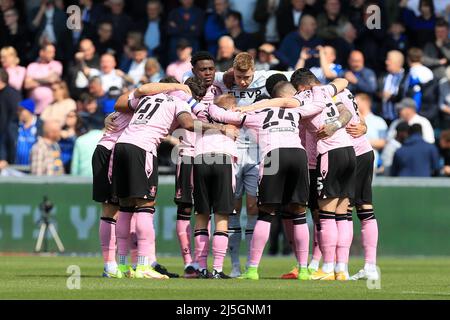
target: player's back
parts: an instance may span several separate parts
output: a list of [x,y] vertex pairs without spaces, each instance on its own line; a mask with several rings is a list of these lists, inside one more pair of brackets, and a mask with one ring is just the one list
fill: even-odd
[[[296,94],[295,98],[299,100],[302,104],[301,108],[308,104],[315,104],[320,103],[325,105],[321,112],[316,115],[304,120],[307,131],[308,129],[312,135],[315,136],[322,126],[336,121],[340,116],[338,109],[334,103],[332,97],[335,92],[335,88],[329,84],[325,86],[316,86],[311,89],[313,90],[306,90]],[[317,139],[317,150],[320,155],[330,150],[343,147],[353,146],[349,136],[346,132],[344,127],[336,131],[332,136],[326,139]]]
[[[195,156],[208,153],[221,153],[228,154],[235,158],[237,157],[237,151],[236,144],[233,138],[223,134],[218,130],[208,130],[204,132],[196,132],[195,151]],[[199,102],[193,109],[193,112],[199,120],[215,124],[227,124],[225,123],[236,124],[239,122],[238,113],[230,112],[213,104],[207,106]],[[232,121],[226,121],[227,115],[228,114],[232,116]]]
[[132,118],[128,126],[117,142],[133,144],[156,155],[156,150],[162,139],[167,136],[169,132],[178,126],[177,117],[180,113],[186,112],[190,113],[190,109],[186,103],[178,98],[164,94],[155,94],[157,95],[143,97],[139,100]]
[[255,136],[259,144],[261,151],[261,156],[263,157],[270,151],[279,148],[303,148],[300,138],[299,131],[299,122],[301,117],[299,108],[288,109],[282,108],[268,108],[248,113],[245,118],[243,124],[248,128],[250,133]]
[[[360,116],[358,110],[358,106],[356,102],[352,93],[347,89],[346,89],[340,93],[336,96],[338,101],[339,99],[344,105],[352,114],[352,118],[350,122],[355,124],[360,123]],[[365,134],[357,138],[351,137],[354,149],[357,156],[373,150],[371,145],[366,135]]]
[[130,122],[133,116],[133,113],[114,112],[113,116],[114,118],[114,123],[117,128],[113,131],[105,131],[103,135],[98,144],[103,146],[110,150],[114,147],[115,144]]

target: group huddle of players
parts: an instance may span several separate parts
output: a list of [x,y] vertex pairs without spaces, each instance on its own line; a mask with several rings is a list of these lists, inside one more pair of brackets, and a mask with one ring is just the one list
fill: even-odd
[[[344,79],[336,79],[324,86],[310,70],[302,68],[294,72],[256,71],[252,56],[246,53],[237,54],[232,69],[224,73],[215,72],[215,59],[207,52],[198,52],[192,56],[192,71],[182,84],[169,77],[158,83],[149,83],[121,96],[116,103],[116,111],[106,119],[106,130],[93,155],[93,199],[104,206],[99,230],[104,262],[103,277],[120,278],[127,277],[159,279],[178,277],[157,262],[153,220],[158,183],[157,148],[164,139],[176,145],[176,160],[175,202],[177,206],[176,231],[183,257],[185,278],[246,279],[259,280],[258,266],[270,233],[271,221],[275,215],[282,215],[285,231],[296,257],[297,267],[281,277],[286,279],[321,280],[378,279],[376,259],[378,231],[372,203],[373,150],[365,135],[367,129],[363,120],[359,117],[357,104]],[[349,252],[353,237],[352,211],[354,207],[361,222],[361,236],[365,257],[365,266],[351,278],[348,271]],[[239,250],[241,239],[240,213],[244,193],[246,197],[247,221],[245,229],[248,256],[245,270],[241,269]],[[314,224],[314,241],[312,259],[308,265],[310,238],[306,215],[307,206],[312,213]],[[232,269],[229,276],[222,271],[227,250],[231,255]],[[193,252],[191,250],[191,220],[195,220]],[[212,269],[207,262],[212,237]],[[215,228],[211,236],[211,219]],[[319,262],[323,256],[323,264],[319,269]]]

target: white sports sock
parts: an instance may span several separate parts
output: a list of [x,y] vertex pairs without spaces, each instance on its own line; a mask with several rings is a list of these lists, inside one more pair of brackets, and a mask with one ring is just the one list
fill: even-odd
[[322,267],[323,272],[328,273],[329,273],[333,272],[334,268],[334,263],[324,263]]
[[113,262],[108,262],[104,264],[104,267],[107,272],[116,273],[117,271],[117,264],[114,260]]
[[371,272],[375,272],[377,271],[376,266],[375,264],[365,263],[364,268],[365,271]]
[[347,264],[343,263],[337,263],[335,268],[335,272],[346,272],[347,270]]
[[318,270],[319,268],[320,261],[313,259],[312,259],[309,265],[309,268],[311,268],[315,270]]

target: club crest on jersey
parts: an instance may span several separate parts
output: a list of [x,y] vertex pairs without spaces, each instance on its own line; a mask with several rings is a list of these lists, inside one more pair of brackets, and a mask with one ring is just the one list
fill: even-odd
[[150,189],[150,195],[151,197],[155,197],[156,195],[157,188],[156,186],[152,186]]

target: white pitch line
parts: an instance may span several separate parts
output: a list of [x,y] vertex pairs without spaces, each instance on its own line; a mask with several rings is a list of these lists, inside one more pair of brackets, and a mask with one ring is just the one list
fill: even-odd
[[409,291],[403,291],[400,293],[405,294],[410,294],[427,295],[435,295],[450,296],[450,292],[427,292]]

